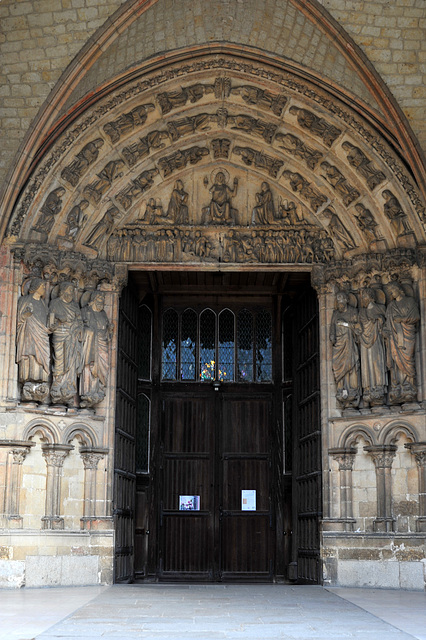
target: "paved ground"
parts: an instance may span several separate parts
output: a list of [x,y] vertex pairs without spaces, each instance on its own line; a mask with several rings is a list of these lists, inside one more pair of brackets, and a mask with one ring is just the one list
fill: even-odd
[[112,587],[99,587],[43,589],[28,589],[0,592],[0,640],[134,640],[225,640],[232,639],[343,640],[347,638],[367,640],[426,640],[426,597],[424,593],[400,591],[355,589],[325,589],[321,587],[269,585],[116,585]]

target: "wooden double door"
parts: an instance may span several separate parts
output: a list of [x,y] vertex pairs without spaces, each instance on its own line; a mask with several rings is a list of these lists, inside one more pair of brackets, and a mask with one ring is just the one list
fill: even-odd
[[272,580],[274,573],[274,504],[272,470],[273,441],[272,432],[272,392],[256,391],[252,388],[222,385],[215,388],[210,385],[196,385],[190,390],[166,391],[162,395],[159,479],[159,544],[158,579],[163,580],[189,579],[211,581],[234,580]]

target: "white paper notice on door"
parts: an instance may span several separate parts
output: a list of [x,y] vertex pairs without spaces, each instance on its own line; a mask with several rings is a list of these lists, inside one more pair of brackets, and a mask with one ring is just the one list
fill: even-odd
[[241,490],[241,511],[256,511],[256,490]]

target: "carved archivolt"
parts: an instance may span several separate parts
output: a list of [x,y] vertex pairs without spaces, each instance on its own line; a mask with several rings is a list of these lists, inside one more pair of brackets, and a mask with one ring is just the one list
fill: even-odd
[[[336,100],[293,77],[223,57],[193,62],[185,67],[185,84],[177,67],[160,76],[150,75],[101,101],[62,135],[34,174],[16,207],[8,228],[9,242],[30,241],[55,245],[64,250],[78,250],[90,260],[153,262],[188,261],[297,263],[304,262],[321,263],[370,251],[384,252],[391,247],[411,248],[424,241],[424,209],[416,190],[395,154],[372,128]],[[294,211],[292,216],[253,214],[266,181],[273,199],[275,212]],[[216,179],[218,159],[225,179],[222,185],[227,201],[220,204]],[[180,189],[185,196],[179,213],[169,204]],[[180,249],[180,238],[194,244],[194,249]],[[175,239],[174,253],[162,246]],[[232,235],[219,228],[223,224],[232,226]],[[225,247],[239,241],[239,247],[230,251]],[[321,246],[313,246],[313,233]],[[223,203],[224,218],[217,214]],[[304,256],[299,245],[308,247]],[[273,250],[261,247],[269,243]]]

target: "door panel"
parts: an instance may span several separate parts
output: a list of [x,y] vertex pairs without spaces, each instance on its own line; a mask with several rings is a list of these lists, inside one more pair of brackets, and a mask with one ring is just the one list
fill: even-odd
[[[229,394],[224,391],[217,392],[194,385],[192,394],[177,392],[163,397],[163,428],[161,462],[160,549],[160,579],[228,580],[233,579],[268,579],[272,578],[271,543],[271,441],[270,436],[271,398],[268,393],[247,399],[247,391],[243,394]],[[183,495],[200,495],[200,511],[179,511],[179,498]],[[256,511],[242,511],[241,493],[243,489],[256,490]]]
[[296,520],[295,524],[297,545],[296,551],[297,577],[298,582],[318,584],[320,577],[320,555],[319,522],[322,515],[321,472],[320,392],[319,387],[319,347],[317,299],[313,290],[306,290],[296,305],[293,340],[295,346],[294,379],[295,396],[296,400],[294,408],[294,502],[296,509]]
[[128,582],[134,579],[134,521],[136,486],[135,459],[135,441],[137,418],[137,364],[135,360],[137,340],[137,317],[138,305],[136,295],[131,288],[127,287],[123,292],[120,303],[118,334],[116,407],[115,441],[114,454],[114,493],[115,551],[114,576],[115,582]]
[[[167,396],[163,399],[162,449],[161,457],[160,554],[160,579],[177,579],[190,576],[194,578],[208,580],[213,577],[214,484],[213,480],[214,462],[214,408],[212,400],[204,395],[182,394]],[[179,510],[179,496],[200,496],[200,510],[191,512]]]
[[[242,396],[222,395],[222,418],[221,422],[222,438],[221,464],[219,470],[222,485],[221,498],[221,517],[220,574],[222,579],[242,578],[265,579],[272,578],[272,539],[271,460],[271,415],[272,399],[268,394],[248,398],[247,393]],[[242,511],[242,490],[256,490],[256,511]]]

